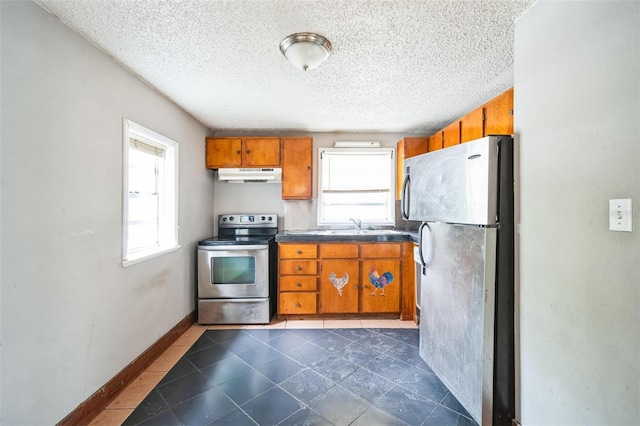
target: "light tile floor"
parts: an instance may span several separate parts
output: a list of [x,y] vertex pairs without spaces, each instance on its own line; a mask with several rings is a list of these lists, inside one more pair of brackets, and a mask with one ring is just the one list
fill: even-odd
[[102,426],[121,425],[146,396],[151,392],[164,376],[187,351],[201,336],[207,329],[251,329],[274,328],[284,329],[325,328],[331,329],[340,328],[418,328],[414,321],[404,321],[393,319],[353,319],[349,320],[302,320],[274,321],[267,325],[203,325],[195,324],[191,327],[170,347],[111,402],[89,425]]

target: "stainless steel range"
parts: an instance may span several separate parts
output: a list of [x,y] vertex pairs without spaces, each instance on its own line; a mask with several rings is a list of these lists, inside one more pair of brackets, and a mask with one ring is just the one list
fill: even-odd
[[227,214],[218,216],[218,236],[198,242],[198,323],[203,324],[268,324],[275,311],[277,264],[277,246],[275,242],[277,231],[278,216],[274,214]]

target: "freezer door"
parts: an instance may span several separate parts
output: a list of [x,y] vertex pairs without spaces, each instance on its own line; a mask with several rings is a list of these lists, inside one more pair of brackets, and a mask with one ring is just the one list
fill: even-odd
[[408,178],[406,188],[403,192],[403,211],[408,210],[408,220],[485,225],[495,225],[497,216],[498,158],[498,137],[492,136],[406,159],[405,165]]
[[493,399],[493,355],[496,228],[430,223],[422,229],[422,248],[426,265],[425,276],[422,282],[421,295],[420,355],[442,381],[479,424],[491,424]]

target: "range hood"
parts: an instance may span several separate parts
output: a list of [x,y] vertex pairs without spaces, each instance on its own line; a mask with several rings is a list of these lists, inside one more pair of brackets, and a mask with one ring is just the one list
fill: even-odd
[[231,183],[280,183],[282,175],[282,168],[220,168],[218,171],[218,180],[221,181]]

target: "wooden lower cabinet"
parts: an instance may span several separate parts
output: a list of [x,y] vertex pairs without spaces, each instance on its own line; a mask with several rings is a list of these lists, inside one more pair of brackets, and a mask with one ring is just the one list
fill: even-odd
[[348,259],[330,259],[321,261],[320,288],[320,308],[319,313],[358,313],[359,309],[358,303],[360,290],[359,267],[359,261]]
[[300,315],[311,314],[315,314],[317,310],[317,296],[315,292],[280,292],[278,300],[278,310],[279,314],[296,314]]
[[315,315],[317,311],[317,244],[279,244],[279,268],[278,291],[278,315]]
[[383,313],[400,312],[400,306],[401,270],[400,264],[400,260],[394,259],[363,259],[362,264],[362,273],[364,285],[362,293],[362,313]]
[[306,274],[317,275],[317,260],[308,260],[288,259],[286,260],[280,260],[279,266],[279,270],[281,275],[289,275]]
[[[311,244],[279,243],[278,317],[314,317],[402,316],[402,319],[409,319],[404,311],[403,300],[403,271],[407,270],[413,273],[413,254],[405,256],[403,247],[411,248],[411,244],[404,244],[400,242],[360,243],[325,243]],[[405,262],[410,262],[409,268],[402,267]]]
[[314,275],[305,276],[296,275],[292,275],[288,276],[280,276],[280,291],[310,291],[315,292],[317,288],[317,277]]

